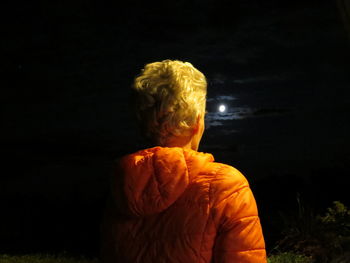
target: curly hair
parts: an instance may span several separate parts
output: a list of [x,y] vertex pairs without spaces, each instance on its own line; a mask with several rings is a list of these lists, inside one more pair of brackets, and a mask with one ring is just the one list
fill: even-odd
[[134,99],[136,115],[144,135],[152,141],[161,145],[165,143],[167,139],[173,136],[190,136],[195,126],[198,116],[204,114],[206,101],[207,84],[205,76],[190,63],[176,60],[164,60],[164,61],[147,64],[138,76],[134,80],[132,87],[134,91]]

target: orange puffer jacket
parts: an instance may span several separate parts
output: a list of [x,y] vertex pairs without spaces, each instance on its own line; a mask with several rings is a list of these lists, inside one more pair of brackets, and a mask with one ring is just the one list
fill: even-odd
[[148,149],[123,157],[118,163],[113,182],[113,197],[106,210],[105,218],[102,227],[103,238],[101,255],[104,262],[112,263],[121,262],[144,263],[167,262],[181,263],[204,262],[265,263],[266,259],[265,246],[255,200],[245,177],[237,170],[231,166],[214,162],[213,155],[180,148],[168,148],[157,147]]

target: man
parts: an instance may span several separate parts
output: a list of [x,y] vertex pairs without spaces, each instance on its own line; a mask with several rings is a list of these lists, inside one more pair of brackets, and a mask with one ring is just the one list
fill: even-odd
[[204,130],[204,121],[207,83],[203,74],[187,62],[166,60],[146,65],[139,76],[135,78],[133,86],[136,114],[143,134],[154,144],[153,148],[145,149],[126,156],[117,162],[112,187],[112,196],[107,209],[103,226],[102,260],[107,263],[118,262],[176,262],[180,263],[211,262],[264,263],[266,259],[265,245],[255,200],[245,177],[237,170],[231,166],[215,162],[211,154],[197,152]]

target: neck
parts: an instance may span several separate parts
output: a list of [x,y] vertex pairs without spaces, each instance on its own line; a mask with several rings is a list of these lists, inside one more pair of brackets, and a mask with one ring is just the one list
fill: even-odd
[[193,146],[193,141],[191,137],[190,138],[186,137],[172,137],[172,138],[166,141],[162,146],[167,147],[179,147],[185,149],[187,149],[198,150],[193,148],[197,148]]

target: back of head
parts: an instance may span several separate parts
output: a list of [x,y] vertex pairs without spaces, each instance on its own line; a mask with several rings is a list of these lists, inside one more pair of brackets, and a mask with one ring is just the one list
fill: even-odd
[[194,67],[191,63],[178,61],[164,60],[164,61],[147,64],[141,72],[135,79],[132,87],[134,91],[135,107],[137,117],[144,135],[153,142],[162,146],[169,138],[176,136],[190,136],[193,130],[199,115],[204,115],[205,108],[207,83],[204,75]]

